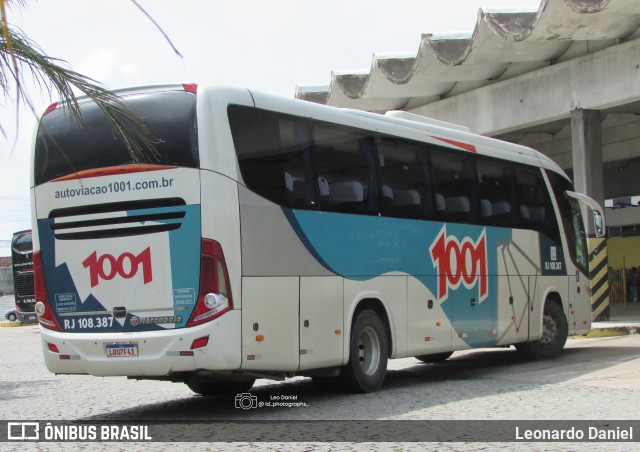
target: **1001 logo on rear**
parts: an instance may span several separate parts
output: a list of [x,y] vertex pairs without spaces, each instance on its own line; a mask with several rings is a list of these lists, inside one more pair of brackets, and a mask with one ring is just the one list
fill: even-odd
[[96,250],[83,261],[83,266],[89,269],[91,286],[92,288],[98,285],[101,280],[108,281],[113,279],[117,276],[127,279],[133,278],[142,267],[143,281],[145,285],[153,280],[150,247],[148,247],[136,256],[130,252],[126,252],[117,257],[117,258],[110,254],[105,254],[98,256]]

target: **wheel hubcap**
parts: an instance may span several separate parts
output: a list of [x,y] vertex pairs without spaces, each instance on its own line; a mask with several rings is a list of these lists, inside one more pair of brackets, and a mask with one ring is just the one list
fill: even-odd
[[378,336],[372,328],[365,328],[360,337],[358,343],[358,360],[363,371],[365,373],[369,375],[375,373],[378,367],[380,359],[380,344]]
[[543,320],[543,333],[542,337],[540,341],[543,344],[548,344],[552,342],[556,336],[557,332],[557,326],[555,321],[552,316],[548,315],[544,315]]

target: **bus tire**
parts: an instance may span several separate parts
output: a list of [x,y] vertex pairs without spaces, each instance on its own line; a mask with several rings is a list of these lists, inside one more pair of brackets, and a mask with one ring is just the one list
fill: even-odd
[[241,380],[201,380],[187,380],[185,383],[192,391],[200,395],[205,396],[235,395],[244,393],[249,391],[255,382],[255,379]]
[[385,326],[377,313],[369,309],[365,309],[358,313],[353,324],[350,340],[350,353],[348,363],[343,367],[339,380],[340,386],[344,391],[356,393],[363,393],[376,391],[382,384],[386,375],[388,355],[388,347],[387,332]]
[[11,322],[15,322],[17,319],[17,315],[14,313],[10,313],[8,316],[8,320]]
[[450,357],[452,356],[453,352],[444,352],[442,353],[416,356],[415,358],[425,363],[438,363],[446,361]]
[[533,359],[541,359],[550,358],[559,355],[565,345],[568,335],[568,323],[562,307],[558,303],[547,301],[545,305],[543,316],[543,328],[542,337],[540,340],[524,343],[514,345],[518,351]]

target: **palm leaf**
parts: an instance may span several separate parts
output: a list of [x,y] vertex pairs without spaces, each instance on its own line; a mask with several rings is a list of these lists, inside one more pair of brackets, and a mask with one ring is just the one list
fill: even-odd
[[134,162],[151,161],[157,154],[152,136],[142,120],[125,103],[120,97],[106,89],[94,80],[64,66],[64,61],[46,55],[39,46],[18,29],[9,26],[6,17],[6,6],[10,0],[0,0],[0,89],[6,97],[10,97],[11,86],[15,86],[15,100],[18,107],[22,101],[35,113],[34,109],[24,88],[23,77],[23,70],[27,72],[40,87],[48,92],[50,96],[57,95],[78,123],[82,124],[80,109],[74,88],[90,98],[101,110],[117,136],[124,142]]

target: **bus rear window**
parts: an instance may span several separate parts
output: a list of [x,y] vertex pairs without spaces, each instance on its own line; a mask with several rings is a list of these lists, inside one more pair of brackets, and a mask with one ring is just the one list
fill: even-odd
[[[65,108],[57,108],[43,117],[36,138],[34,164],[35,171],[34,178],[36,185],[82,170],[124,165],[134,162],[122,139],[117,136],[98,107],[92,102],[81,103],[82,124],[78,124]],[[197,168],[199,164],[197,140],[196,107],[196,96],[190,93],[177,91],[167,91],[129,95],[123,97],[131,109],[139,115],[151,132],[158,156],[150,155],[147,163]]]

